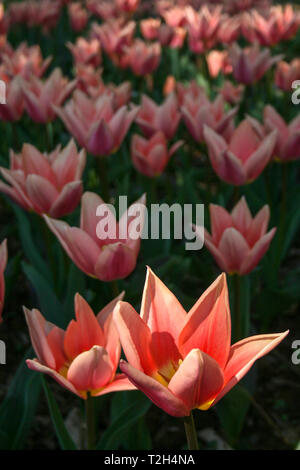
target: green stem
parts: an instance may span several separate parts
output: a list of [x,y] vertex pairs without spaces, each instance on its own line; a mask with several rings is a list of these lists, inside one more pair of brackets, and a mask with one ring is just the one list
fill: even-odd
[[93,397],[88,393],[88,394],[87,398],[85,402],[86,420],[86,446],[87,450],[91,450],[94,448],[95,442],[95,418]]
[[104,202],[108,203],[109,201],[109,183],[108,179],[107,162],[106,157],[97,157],[98,159],[99,170],[99,174],[101,185],[101,194],[104,200]]
[[120,294],[119,285],[118,287],[118,282],[119,281],[115,280],[111,282],[112,294],[114,298],[118,296]]
[[53,129],[52,122],[48,122],[46,125],[46,137],[47,147],[47,151],[50,152],[53,150]]
[[240,302],[241,280],[240,276],[239,274],[235,274],[233,275],[234,293],[234,308],[233,329],[233,333],[234,341],[236,342],[240,340],[242,335],[241,334],[241,326],[242,322],[241,321]]
[[190,415],[185,417],[184,418],[184,425],[187,439],[188,447],[189,450],[199,450],[199,446],[195,427],[193,415],[191,410]]

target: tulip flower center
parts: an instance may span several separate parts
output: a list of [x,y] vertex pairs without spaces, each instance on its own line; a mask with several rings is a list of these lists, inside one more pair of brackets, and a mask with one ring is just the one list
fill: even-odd
[[163,385],[167,387],[174,374],[175,374],[179,367],[182,362],[181,358],[176,364],[174,361],[170,361],[156,372],[153,377]]

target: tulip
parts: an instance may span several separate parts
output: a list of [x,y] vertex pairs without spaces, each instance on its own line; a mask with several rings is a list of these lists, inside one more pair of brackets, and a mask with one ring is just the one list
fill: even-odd
[[[70,226],[65,222],[44,217],[50,229],[56,236],[68,255],[80,270],[91,276],[107,282],[128,277],[135,268],[140,247],[140,237],[143,227],[145,207],[145,196],[130,206],[117,224],[114,214],[98,195],[87,191],[82,198],[80,228]],[[139,234],[134,233],[138,222],[140,226]],[[136,210],[139,214],[134,216],[132,212],[136,215]]]
[[250,369],[256,360],[268,353],[281,342],[288,333],[259,335],[250,337],[231,345],[231,324],[226,277],[224,273],[206,290],[188,313],[183,308],[176,298],[149,268],[144,289],[140,316],[129,303],[120,301],[115,308],[113,315],[120,337],[121,344],[128,362],[120,361],[120,368],[134,385],[149,397],[152,402],[172,416],[189,416],[192,409],[207,410],[213,406],[240,381]]
[[178,109],[178,102],[175,94],[171,92],[161,105],[157,105],[153,100],[145,95],[143,95],[140,109],[137,117],[136,122],[147,137],[150,137],[158,131],[162,131],[168,140],[172,139],[176,132],[180,121],[181,115]]
[[[258,264],[268,249],[276,231],[276,227],[267,232],[270,215],[269,205],[265,205],[253,218],[244,197],[243,196],[230,213],[221,206],[210,204],[211,235],[205,229],[204,243],[214,257],[221,270],[225,271],[230,274],[236,273],[240,275],[244,275],[250,273]],[[200,237],[200,227],[196,227],[195,230]]]
[[33,76],[40,78],[46,71],[52,59],[51,56],[44,61],[39,46],[28,46],[25,42],[20,44],[16,50],[7,51],[2,55],[1,74],[5,73],[10,80],[17,75],[21,75],[24,79],[29,79]]
[[182,140],[176,143],[168,150],[167,141],[163,133],[160,131],[156,133],[148,140],[140,136],[135,134],[132,139],[131,146],[131,155],[134,165],[139,172],[149,177],[154,177],[160,175],[164,170],[170,158],[182,144]]
[[166,23],[170,26],[175,28],[185,26],[187,22],[186,15],[186,8],[184,8],[180,6],[172,6],[174,7],[169,8],[165,11],[161,11],[161,14],[165,20]]
[[300,158],[300,116],[298,116],[292,120],[289,124],[286,124],[284,120],[276,111],[272,106],[269,105],[264,108],[264,124],[268,133],[273,129],[277,129],[277,142],[274,151],[275,159],[281,161],[281,162],[292,161]]
[[103,308],[96,316],[87,302],[77,293],[75,297],[75,312],[76,320],[72,320],[64,330],[47,321],[37,309],[30,310],[24,307],[24,311],[33,347],[37,356],[35,359],[27,359],[26,364],[31,369],[49,375],[61,385],[81,398],[87,399],[88,393],[92,396],[100,396],[114,391],[131,390],[135,388],[123,374],[116,373],[121,351],[118,333],[113,323],[112,312],[117,302],[123,298],[123,293]]
[[159,64],[161,56],[161,48],[159,43],[147,44],[143,41],[137,38],[130,47],[125,47],[124,50],[125,55],[123,59],[123,66],[130,67],[135,75],[139,76],[143,76],[152,74],[157,68]]
[[213,78],[217,77],[221,71],[224,74],[228,74],[232,72],[232,67],[229,62],[228,56],[228,52],[226,51],[222,51],[212,50],[207,54],[206,59],[210,76]]
[[233,77],[239,82],[247,85],[252,84],[260,80],[265,73],[276,63],[282,59],[282,55],[277,55],[272,57],[268,49],[264,49],[260,50],[258,46],[256,45],[242,49],[236,44],[235,44],[230,47],[229,54],[230,62],[233,68]]
[[218,40],[220,42],[224,44],[229,44],[235,41],[239,38],[241,31],[241,23],[240,19],[234,16],[235,17],[227,17],[225,16],[220,23],[217,34]]
[[289,92],[291,91],[293,82],[300,79],[300,59],[296,58],[289,63],[282,61],[278,63],[275,74],[275,83],[277,87],[285,91]]
[[248,24],[244,30],[244,35],[250,42],[257,41],[263,46],[273,46],[284,40],[288,40],[296,34],[299,26],[299,14],[294,10],[292,5],[278,6],[271,7],[268,16],[259,13],[257,10],[253,9],[246,17]]
[[20,156],[11,151],[10,158],[10,169],[0,168],[1,173],[10,185],[0,182],[0,191],[12,198],[12,200],[22,207],[27,210],[31,210],[39,214],[48,214],[52,217],[61,217],[72,212],[76,207],[80,200],[82,192],[82,185],[81,178],[85,165],[86,157],[84,149],[79,154],[72,139],[69,144],[62,151],[59,145],[51,154],[42,154],[33,146],[29,144],[24,144]]
[[140,1],[141,0],[116,0],[116,5],[118,9],[122,12],[127,13],[134,13],[138,8]]
[[4,302],[5,292],[5,286],[4,273],[7,263],[7,240],[4,240],[0,245],[0,324],[2,321],[2,314]]
[[84,39],[85,38],[79,37],[74,45],[68,41],[67,45],[71,52],[76,65],[79,64],[89,64],[95,67],[99,66],[101,62],[101,48],[100,43],[97,39],[93,39],[89,41]]
[[238,186],[250,183],[258,177],[271,159],[276,142],[278,132],[274,130],[265,137],[261,137],[254,127],[251,120],[245,118],[233,132],[228,142],[220,135],[207,126],[204,126],[204,136],[208,149],[209,156],[214,170],[221,179],[230,184]]
[[237,112],[238,108],[234,108],[227,112],[225,112],[225,103],[222,96],[218,95],[214,101],[210,102],[203,89],[202,93],[199,92],[198,99],[193,99],[192,93],[185,96],[181,109],[183,119],[188,130],[195,140],[200,143],[204,141],[204,136],[203,132],[206,125],[217,132],[226,135],[230,130],[233,124],[233,118]]
[[81,3],[77,2],[75,2],[68,5],[68,11],[71,25],[72,29],[76,32],[80,32],[81,31],[86,27],[88,20],[88,14],[87,10],[82,7]]
[[76,139],[80,146],[84,147],[91,154],[97,156],[106,156],[114,152],[119,148],[125,137],[131,124],[137,115],[138,107],[132,107],[128,110],[125,105],[116,110],[113,96],[102,95],[96,99],[90,98],[79,90],[75,90],[72,98],[64,108],[55,108],[56,112],[62,120],[70,132]]
[[191,7],[186,7],[186,17],[188,34],[188,38],[190,50],[198,54],[204,52],[214,46],[217,41],[217,34],[221,19],[221,8],[218,6],[211,10],[205,5],[197,12]]
[[156,40],[158,36],[158,32],[161,25],[161,20],[158,18],[146,18],[148,19],[141,20],[140,25],[141,32],[143,36],[146,40]]
[[242,84],[235,86],[229,81],[227,81],[229,80],[225,81],[221,89],[219,89],[219,93],[222,95],[226,102],[227,102],[232,105],[235,105],[239,103],[242,99],[244,91],[244,87]]
[[123,53],[124,47],[132,45],[136,25],[134,21],[131,21],[125,24],[123,20],[115,19],[102,24],[103,25],[94,24],[92,30],[92,36],[99,39],[104,50],[111,58],[115,55],[119,55]]
[[61,70],[57,68],[52,73],[49,78],[44,81],[44,82],[33,76],[30,81],[24,82],[23,89],[23,94],[25,102],[25,105],[27,112],[33,121],[37,123],[41,123],[45,124],[54,120],[55,116],[54,106],[61,106],[76,86],[76,79],[69,83],[67,79],[62,76]]

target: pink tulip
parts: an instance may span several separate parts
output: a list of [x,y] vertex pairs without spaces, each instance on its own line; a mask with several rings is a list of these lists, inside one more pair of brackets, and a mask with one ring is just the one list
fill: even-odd
[[206,55],[206,59],[210,76],[213,78],[217,77],[221,71],[225,75],[232,73],[232,67],[229,62],[228,53],[227,51],[222,51],[212,50]]
[[250,42],[257,41],[263,46],[273,46],[284,40],[290,39],[292,37],[296,34],[299,27],[299,13],[294,10],[292,5],[281,6],[277,5],[269,9],[268,15],[264,15],[253,9],[246,17],[247,24],[244,30],[244,35]]
[[206,125],[223,135],[227,135],[233,124],[233,118],[237,112],[238,108],[234,108],[227,112],[225,112],[225,103],[222,96],[218,95],[214,101],[210,102],[203,89],[203,91],[199,94],[197,99],[193,99],[193,94],[189,94],[185,95],[181,110],[184,122],[188,130],[195,140],[200,143],[204,141],[204,136],[203,131]]
[[175,28],[185,26],[187,22],[186,15],[186,8],[182,7],[178,5],[179,6],[173,6],[165,11],[160,13],[161,14],[165,20],[166,23],[170,26]]
[[56,68],[52,73],[44,82],[33,76],[30,81],[24,82],[23,89],[23,94],[25,102],[25,106],[28,114],[34,122],[45,124],[54,120],[55,116],[54,106],[61,106],[76,86],[76,79],[68,83],[68,79],[64,78],[60,69]]
[[135,75],[140,76],[150,75],[156,70],[159,65],[161,57],[161,48],[159,43],[148,44],[140,39],[136,39],[131,46],[124,48],[123,67],[130,67]]
[[[267,232],[270,215],[269,205],[265,205],[253,218],[244,197],[243,196],[230,213],[221,206],[210,204],[211,236],[205,229],[204,243],[214,257],[221,270],[225,271],[230,274],[238,273],[240,275],[244,275],[250,273],[258,264],[268,249],[276,231],[276,227]],[[196,227],[196,233],[199,232],[200,227]]]
[[7,240],[4,240],[0,245],[0,324],[2,321],[2,314],[4,302],[5,292],[5,286],[4,273],[7,263]]
[[162,131],[168,140],[172,139],[176,132],[180,121],[181,116],[178,107],[178,102],[175,94],[171,92],[161,105],[157,105],[153,100],[145,95],[142,96],[141,106],[137,117],[136,122],[147,137],[150,137],[158,131]]
[[229,81],[225,81],[221,89],[219,89],[219,93],[222,95],[226,102],[227,102],[232,105],[235,105],[241,102],[244,92],[244,87],[242,84],[235,86]]
[[141,0],[116,0],[116,5],[120,12],[129,13],[134,13],[138,8],[140,1]]
[[131,144],[131,155],[134,165],[139,172],[149,177],[154,177],[160,175],[164,170],[170,158],[182,144],[182,140],[176,143],[168,150],[167,140],[162,132],[158,131],[148,140],[136,134],[133,136]]
[[143,294],[140,316],[129,303],[120,301],[115,308],[113,315],[120,336],[121,344],[128,362],[120,361],[120,368],[134,385],[149,397],[153,403],[172,416],[188,416],[193,409],[207,410],[213,406],[240,381],[258,359],[268,353],[282,341],[288,333],[259,335],[250,337],[231,345],[231,324],[226,277],[224,273],[206,290],[188,313],[183,308],[171,291],[170,291],[149,268]]
[[293,82],[300,79],[300,59],[296,58],[289,63],[282,61],[277,64],[275,75],[275,83],[277,87],[285,91],[289,92],[291,91]]
[[264,123],[266,131],[269,132],[275,128],[277,131],[277,140],[274,152],[275,159],[277,159],[283,162],[295,160],[300,158],[300,116],[295,117],[288,125],[284,120],[276,111],[272,106],[269,105],[264,108]]
[[52,59],[51,56],[44,61],[39,46],[29,46],[24,42],[19,45],[15,50],[8,50],[1,56],[2,62],[0,69],[0,75],[6,75],[8,79],[11,79],[17,75],[21,75],[24,79],[29,79],[33,76],[40,78],[46,71]]
[[251,120],[245,118],[233,132],[227,142],[223,137],[207,126],[204,126],[204,137],[208,147],[208,151],[212,166],[217,175],[223,180],[228,183],[238,186],[250,183],[258,177],[271,159],[276,142],[277,136],[277,130],[273,131],[265,137],[261,137],[253,125]]
[[60,147],[48,155],[40,153],[36,148],[29,144],[24,144],[20,155],[11,152],[10,158],[10,169],[0,168],[2,175],[10,185],[0,182],[0,191],[12,198],[14,202],[27,210],[32,210],[39,214],[48,214],[52,217],[61,217],[72,212],[76,207],[80,200],[82,192],[82,185],[81,178],[85,165],[86,157],[84,149],[79,154],[74,143],[72,140],[62,151]]
[[100,42],[96,39],[92,39],[89,41],[81,37],[77,38],[75,45],[69,42],[68,41],[67,45],[71,52],[73,56],[74,61],[76,65],[81,64],[85,64],[85,65],[89,64],[95,67],[99,66],[101,62],[101,49]]
[[62,329],[47,321],[37,309],[29,310],[24,307],[24,311],[31,339],[37,358],[25,360],[30,369],[47,374],[65,388],[82,398],[86,399],[88,394],[95,396],[100,396],[114,391],[131,390],[135,388],[123,374],[116,373],[121,351],[118,333],[112,319],[112,312],[117,302],[123,298],[123,293],[107,305],[95,316],[88,303],[77,293],[75,297],[75,310],[76,320],[71,321],[66,330]]
[[140,25],[141,32],[143,36],[146,40],[156,40],[158,36],[158,32],[161,25],[161,19],[157,18],[149,18],[141,20]]
[[217,34],[221,19],[221,12],[222,8],[217,7],[210,9],[205,5],[197,12],[191,7],[186,7],[186,17],[188,34],[188,38],[190,50],[198,54],[206,51],[214,46],[217,41]]
[[230,62],[233,68],[233,77],[239,82],[247,85],[252,84],[261,79],[266,72],[268,70],[277,62],[282,59],[282,55],[277,55],[272,57],[268,49],[264,49],[260,50],[258,46],[256,45],[242,49],[236,44],[235,44],[230,47],[229,54]]
[[126,106],[122,106],[118,109],[115,108],[114,97],[106,94],[100,96],[96,99],[90,98],[80,90],[76,90],[72,98],[64,108],[55,108],[56,112],[63,121],[69,131],[76,139],[80,146],[84,147],[90,153],[95,156],[106,156],[116,151],[122,143],[138,111],[138,107],[132,107],[128,110]]
[[241,31],[241,22],[239,18],[240,17],[232,16],[234,17],[228,16],[229,17],[224,16],[221,21],[217,33],[218,41],[224,44],[230,44],[238,39],[240,35]]
[[113,19],[115,20],[108,21],[102,25],[94,24],[92,30],[92,36],[99,39],[104,50],[111,58],[115,55],[119,55],[123,53],[124,47],[132,45],[136,25],[134,21],[126,23],[121,19]]
[[[64,249],[77,267],[88,275],[105,281],[127,278],[135,268],[140,247],[140,235],[133,232],[135,228],[135,223],[140,222],[142,232],[145,207],[145,196],[130,206],[117,224],[114,214],[98,195],[87,191],[82,198],[80,228],[70,226],[65,222],[52,219],[44,216],[49,227],[57,237]],[[132,215],[137,210],[138,215]]]
[[77,2],[73,2],[68,5],[68,10],[71,26],[74,31],[79,32],[83,30],[86,26],[88,21],[88,13],[86,9],[82,7],[81,3]]

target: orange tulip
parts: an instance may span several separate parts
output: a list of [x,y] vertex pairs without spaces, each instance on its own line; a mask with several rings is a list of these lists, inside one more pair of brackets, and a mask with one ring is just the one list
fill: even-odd
[[49,375],[61,385],[81,398],[86,399],[89,392],[93,397],[116,391],[131,390],[135,388],[123,374],[116,373],[121,351],[119,337],[112,319],[112,314],[114,307],[119,300],[123,298],[124,293],[107,305],[95,316],[89,305],[79,294],[75,294],[75,310],[76,320],[72,320],[65,331],[51,323],[47,322],[40,312],[36,309],[30,310],[24,307],[24,311],[33,347],[37,356],[36,359],[26,361],[28,368]]
[[115,308],[113,316],[120,336],[121,344],[128,362],[120,361],[120,368],[134,385],[143,392],[159,407],[172,416],[188,416],[192,409],[206,410],[212,407],[244,377],[256,360],[268,353],[282,341],[288,333],[260,335],[249,337],[231,346],[231,322],[226,277],[224,273],[206,290],[188,313],[183,308],[176,298],[152,271],[148,269],[141,307],[140,316],[130,304],[120,301]]

